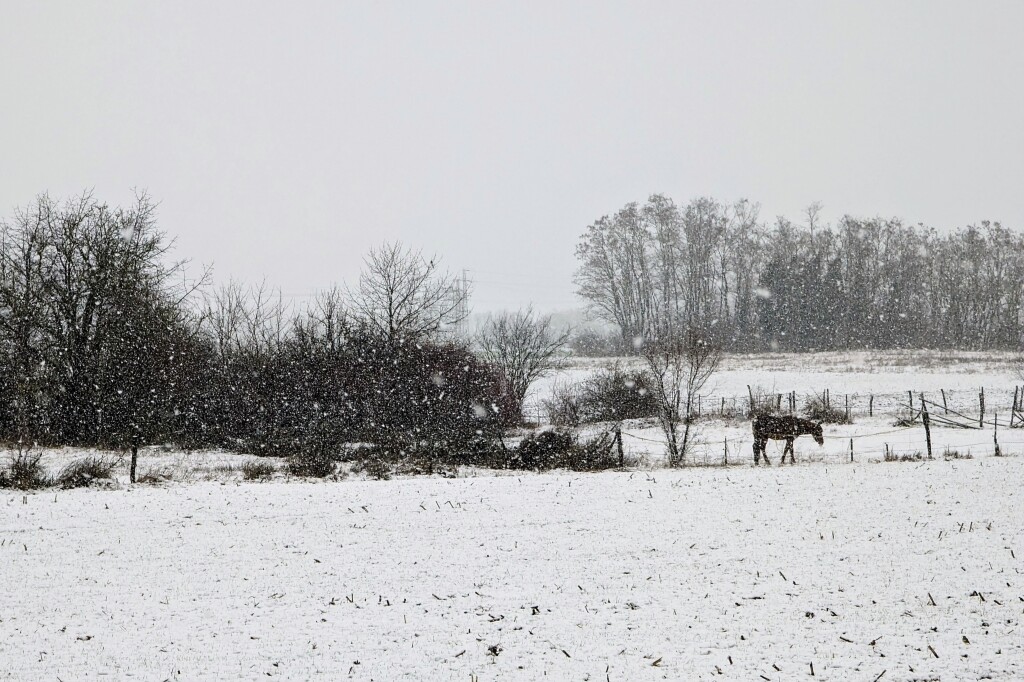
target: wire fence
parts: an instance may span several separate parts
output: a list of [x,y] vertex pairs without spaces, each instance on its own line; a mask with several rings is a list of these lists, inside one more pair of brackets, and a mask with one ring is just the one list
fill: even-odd
[[[970,448],[967,458],[974,454],[1006,455],[998,442],[999,429],[1024,429],[1024,387],[1014,386],[1012,391],[993,391],[980,388],[976,393],[971,389],[939,390],[941,403],[920,392],[863,394],[842,394],[841,408],[835,408],[837,396],[829,391],[806,393],[802,407],[797,392],[768,394],[774,398],[774,411],[780,413],[799,413],[813,400],[842,411],[848,419],[868,417],[887,418],[894,420],[890,427],[859,430],[845,424],[829,437],[849,445],[839,456],[834,446],[827,455],[806,454],[800,459],[855,461],[858,454],[905,460],[943,457],[948,458],[964,457],[962,450]],[[763,392],[757,393],[748,388],[748,395],[702,394],[695,402],[695,410],[690,416],[695,422],[721,420],[726,422],[749,418],[755,409],[761,409],[769,402]],[[720,463],[744,461],[742,454],[743,443],[750,435],[714,440],[697,439],[692,443],[709,465],[714,463],[716,449],[721,449]],[[667,438],[660,434],[654,437],[635,433],[636,429],[620,427],[621,437],[637,444],[651,444],[667,450]],[[962,438],[942,438],[936,430],[936,442],[932,442],[932,427],[939,430],[991,432],[992,436],[964,442]],[[523,416],[537,424],[548,424],[549,420],[543,410],[535,408]],[[878,443],[874,438],[901,435],[895,443]],[[717,404],[717,410],[706,410],[707,403]],[[639,428],[645,431],[657,429],[656,425]],[[1012,445],[1021,445],[1017,438]]]
[[[885,417],[915,421],[921,417],[920,400],[926,393],[915,391],[868,393],[835,393],[828,389],[817,391],[764,392],[756,388],[748,387],[748,394],[724,393],[698,394],[693,402],[691,418],[698,419],[712,418],[739,419],[749,418],[755,409],[762,411],[770,404],[772,413],[803,415],[812,401],[852,418]],[[925,398],[925,403],[931,407],[931,419],[947,426],[959,428],[979,428],[996,425],[999,413],[1005,416],[997,426],[1011,428],[1024,427],[1024,386],[1014,386],[1012,390],[939,389],[943,402]],[[540,404],[532,404],[523,409],[524,421],[540,425],[550,425],[551,421],[545,409]]]

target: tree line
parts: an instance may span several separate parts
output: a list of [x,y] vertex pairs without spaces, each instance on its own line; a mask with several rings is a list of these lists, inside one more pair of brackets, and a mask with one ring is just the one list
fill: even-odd
[[[467,288],[432,259],[397,244],[385,244],[369,252],[357,283],[324,291],[302,309],[292,309],[270,286],[211,285],[209,271],[190,278],[186,263],[172,259],[172,242],[158,227],[154,203],[145,194],[126,207],[112,207],[87,194],[61,202],[44,194],[0,224],[0,440],[19,444],[98,446],[129,450],[163,442],[185,448],[220,448],[257,454],[301,456],[300,469],[328,471],[341,450],[369,452],[380,459],[455,463],[537,461],[536,451],[513,453],[502,440],[505,428],[522,423],[523,404],[532,383],[559,366],[570,336],[530,309],[492,316],[475,335],[455,333],[467,313]],[[692,401],[719,364],[722,350],[809,349],[909,346],[999,348],[1019,345],[1024,241],[995,223],[944,235],[895,221],[843,219],[835,226],[821,225],[814,206],[801,227],[781,218],[770,230],[759,222],[756,207],[744,201],[728,206],[702,198],[682,208],[657,195],[592,224],[579,242],[577,284],[594,311],[620,327],[619,348],[644,359],[644,391],[665,435],[671,464],[684,462],[692,439]],[[608,438],[573,451],[581,468],[607,461]],[[632,381],[608,389],[617,395],[641,389]],[[564,439],[529,446],[543,453]]]
[[345,444],[371,446],[379,457],[467,458],[500,442],[501,428],[519,422],[528,384],[554,367],[565,337],[552,331],[549,320],[528,310],[491,317],[474,344],[449,332],[466,315],[465,289],[434,260],[394,243],[372,250],[356,286],[327,290],[302,310],[291,310],[269,286],[210,286],[208,272],[189,280],[185,263],[171,259],[171,241],[158,229],[154,202],[142,195],[128,207],[111,207],[88,194],[61,202],[44,195],[0,225],[0,439],[19,444],[100,446],[131,450],[134,456],[142,445],[168,443],[187,448],[223,448],[259,454],[302,455],[310,466],[331,461]]
[[811,205],[799,224],[781,216],[770,226],[759,220],[757,206],[743,200],[730,205],[702,197],[682,207],[664,195],[652,195],[644,204],[632,203],[588,226],[578,243],[576,281],[579,293],[595,315],[619,327],[621,348],[628,350],[665,320],[683,320],[712,331],[726,348],[737,351],[920,348],[1018,349],[1024,336],[1024,235],[987,221],[942,235],[932,228],[891,219],[843,217],[835,225],[821,224],[819,205]]

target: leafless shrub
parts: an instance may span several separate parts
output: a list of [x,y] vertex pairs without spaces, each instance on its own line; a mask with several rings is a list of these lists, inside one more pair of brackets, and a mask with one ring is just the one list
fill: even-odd
[[335,464],[333,458],[325,453],[306,451],[291,456],[288,460],[288,469],[291,474],[298,477],[325,478],[335,473]]
[[582,395],[580,386],[574,383],[564,382],[554,383],[550,397],[542,401],[542,405],[552,425],[560,427],[575,427],[581,424],[583,419],[582,410]]
[[906,453],[899,455],[893,451],[886,451],[884,458],[884,462],[917,462],[926,459],[920,451],[916,451],[911,453]]
[[568,343],[573,355],[581,357],[618,357],[626,355],[635,355],[636,351],[632,344],[625,344],[620,333],[585,328],[574,332]]
[[506,468],[514,469],[535,470],[566,469],[576,471],[597,471],[619,467],[619,461],[612,448],[613,443],[609,432],[587,440],[580,440],[578,436],[571,432],[557,429],[530,435],[523,439],[517,447],[508,451],[505,464]]
[[943,454],[943,458],[945,461],[966,459],[973,459],[973,455],[969,451],[962,454],[959,450],[953,449],[947,446],[944,450]]
[[[654,393],[659,408],[658,417],[667,442],[669,466],[677,466],[684,463],[690,441],[697,394],[718,368],[722,355],[720,344],[704,326],[692,324],[680,329],[669,320],[664,320],[651,338],[644,342],[643,356],[653,380]],[[680,439],[680,424],[683,432]]]
[[781,413],[780,403],[779,398],[777,393],[771,392],[763,386],[756,385],[749,388],[751,400],[749,412],[751,417],[762,415],[773,415]]
[[375,451],[371,451],[364,456],[354,461],[351,468],[352,474],[364,474],[376,480],[390,480],[393,472],[393,465],[379,452]]
[[33,454],[28,450],[23,449],[12,455],[6,475],[0,477],[0,483],[8,487],[20,490],[34,490],[53,486],[53,478],[48,475],[41,463],[41,454]]
[[192,480],[195,472],[191,467],[183,464],[175,464],[167,463],[150,467],[144,471],[136,478],[136,482],[142,484],[157,484],[175,481],[180,482],[186,482]]
[[813,394],[806,397],[803,412],[808,418],[821,423],[836,424],[848,424],[852,423],[852,419],[848,418],[845,410],[835,408],[825,402],[821,396]]
[[651,374],[642,370],[627,370],[617,363],[611,367],[601,370],[579,384],[558,383],[553,387],[551,397],[542,402],[552,425],[572,428],[584,423],[608,422],[655,417],[659,415],[659,404],[654,390],[655,382]]
[[610,367],[596,373],[580,385],[580,405],[584,423],[656,417],[659,413],[659,403],[657,398],[656,381],[649,371],[627,369],[616,363]]
[[560,355],[569,337],[569,332],[557,333],[552,327],[551,316],[537,316],[531,308],[513,313],[503,313],[489,318],[477,335],[476,342],[485,361],[499,372],[503,389],[510,397],[520,413],[530,385],[538,379],[563,366],[564,362]]
[[265,480],[270,479],[277,470],[277,468],[273,463],[259,460],[248,460],[241,465],[241,470],[244,480]]
[[98,456],[88,456],[75,461],[64,467],[56,477],[56,485],[65,489],[87,487],[98,481],[109,481],[112,477],[113,471],[117,463],[116,459]]

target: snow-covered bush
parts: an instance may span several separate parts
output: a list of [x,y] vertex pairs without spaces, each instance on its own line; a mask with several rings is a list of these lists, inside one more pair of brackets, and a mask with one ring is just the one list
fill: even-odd
[[512,469],[537,470],[566,469],[576,471],[596,471],[617,467],[619,463],[612,450],[612,438],[607,434],[582,442],[575,433],[569,431],[554,429],[535,434],[531,434],[524,438],[517,447],[507,453],[505,467]]
[[296,476],[304,477],[325,478],[335,473],[336,469],[334,452],[325,440],[312,439],[299,450],[290,456],[288,460],[288,468],[290,473]]
[[60,487],[66,489],[86,487],[97,481],[111,479],[117,461],[108,457],[96,456],[89,456],[77,460],[64,467],[58,474],[56,478],[56,484]]
[[242,464],[241,471],[245,480],[265,480],[271,478],[277,469],[272,463],[258,460],[249,460]]
[[50,487],[53,483],[52,477],[48,475],[41,463],[41,455],[25,451],[19,451],[11,456],[8,469],[5,474],[0,474],[0,487],[7,487],[22,490],[30,490]]

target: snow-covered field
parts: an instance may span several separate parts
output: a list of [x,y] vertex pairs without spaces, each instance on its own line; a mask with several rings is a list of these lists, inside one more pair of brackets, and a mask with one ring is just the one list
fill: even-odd
[[[994,420],[999,420],[998,441],[1003,451],[1024,453],[1024,429],[1007,429],[1015,388],[1024,382],[1019,374],[1024,365],[1018,355],[1007,353],[948,351],[890,351],[795,354],[730,355],[725,357],[720,369],[701,392],[702,415],[692,459],[697,464],[723,463],[728,445],[728,462],[752,461],[750,422],[744,419],[723,419],[716,417],[724,402],[726,413],[742,414],[747,406],[748,386],[762,394],[797,392],[799,406],[807,396],[829,390],[833,407],[843,409],[848,398],[854,424],[825,426],[825,448],[819,448],[807,438],[796,441],[797,459],[836,462],[849,461],[850,439],[854,441],[854,459],[882,459],[887,445],[900,456],[926,453],[926,435],[920,424],[910,428],[895,428],[894,421],[910,416],[907,391],[912,391],[916,410],[922,393],[931,404],[933,453],[938,457],[947,450],[977,456],[994,453]],[[529,412],[543,418],[541,403],[556,384],[579,382],[603,368],[616,363],[631,368],[642,368],[642,361],[635,359],[579,359],[573,360],[568,368],[537,383],[529,397]],[[624,429],[627,452],[657,466],[664,456],[663,436],[653,421],[627,423]],[[979,415],[979,392],[984,388],[986,409],[984,428],[967,430],[943,427],[941,420],[976,426]],[[768,453],[774,463],[781,453],[782,443],[769,442]],[[943,390],[950,413],[941,408]]]
[[[796,392],[801,402],[806,395],[830,391],[833,405],[843,406],[844,396],[849,396],[854,414],[867,414],[869,397],[874,396],[873,411],[896,414],[896,410],[906,410],[907,391],[912,391],[916,400],[919,393],[925,392],[928,399],[941,402],[941,390],[945,390],[949,408],[978,412],[978,392],[984,387],[988,414],[994,410],[1007,416],[1015,386],[1024,383],[1018,372],[1024,369],[1024,360],[1014,353],[950,351],[847,351],[843,352],[792,354],[726,355],[719,370],[701,391],[704,411],[716,411],[725,397],[727,410],[735,400],[738,407],[746,402],[749,386],[769,394]],[[531,407],[536,410],[555,384],[581,381],[599,369],[618,363],[626,367],[642,368],[642,361],[635,358],[577,358],[570,361],[569,367],[536,383],[530,395]]]
[[207,482],[132,489],[3,494],[0,510],[0,680],[215,680],[232,679],[485,680],[804,679],[845,680],[1024,679],[1024,511],[1020,494],[1024,457],[917,463],[807,464],[769,470],[739,467],[573,475],[564,474],[327,483],[226,484]]
[[[1017,367],[1010,355],[823,355],[730,357],[707,394],[745,396],[747,384],[788,391],[876,396],[874,418],[857,411],[851,425],[826,426],[823,449],[806,438],[796,441],[797,466],[753,469],[749,421],[715,417],[700,420],[690,464],[715,465],[666,470],[660,433],[651,422],[628,422],[623,430],[631,472],[516,474],[463,470],[462,477],[304,483],[279,474],[269,483],[243,483],[239,466],[249,457],[218,452],[179,453],[155,447],[141,452],[140,472],[165,473],[175,482],[129,487],[123,463],[115,488],[0,494],[0,680],[222,680],[226,679],[483,680],[792,680],[1024,680],[1024,502],[1024,429],[1005,429]],[[947,392],[951,407],[974,414],[979,387],[1000,416],[999,441],[1005,457],[993,457],[992,426],[973,431],[933,426],[933,461],[880,462],[886,445],[899,456],[925,452],[923,427],[894,427],[905,391]],[[86,452],[59,449],[42,454],[51,471]],[[583,378],[602,361],[580,361],[560,378]],[[782,447],[772,443],[767,452],[776,465]]]

